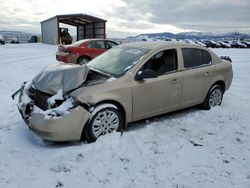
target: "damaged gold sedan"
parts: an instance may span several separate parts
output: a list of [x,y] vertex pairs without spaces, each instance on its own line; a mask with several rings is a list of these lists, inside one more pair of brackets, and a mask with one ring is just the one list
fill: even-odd
[[233,75],[231,62],[229,57],[224,57],[220,58],[208,49],[197,45],[183,43],[163,42],[138,42],[120,45],[99,56],[85,65],[59,64],[53,65],[46,68],[40,73],[29,83],[24,83],[21,88],[13,96],[19,94],[18,108],[24,120],[30,129],[42,138],[46,140],[55,141],[74,141],[84,139],[90,142],[95,141],[99,136],[126,128],[127,123],[195,105],[200,104],[205,110],[221,104],[224,92],[230,87]]

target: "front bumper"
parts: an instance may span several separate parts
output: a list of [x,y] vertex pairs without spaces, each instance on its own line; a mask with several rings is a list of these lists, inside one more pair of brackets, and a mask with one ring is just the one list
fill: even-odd
[[76,141],[80,140],[83,128],[86,123],[90,117],[90,113],[86,110],[80,106],[74,108],[69,110],[63,116],[55,117],[49,115],[44,111],[35,106],[31,98],[29,98],[27,92],[27,88],[24,87],[20,93],[18,107],[22,117],[29,128],[31,130],[39,136],[45,140],[52,141]]

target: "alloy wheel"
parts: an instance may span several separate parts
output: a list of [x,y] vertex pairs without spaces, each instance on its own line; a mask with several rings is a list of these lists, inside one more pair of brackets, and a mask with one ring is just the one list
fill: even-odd
[[93,121],[92,127],[92,131],[95,137],[97,138],[102,135],[109,133],[113,131],[117,131],[119,127],[119,118],[117,114],[113,111],[106,109],[107,110],[98,113]]
[[212,107],[220,105],[222,101],[222,93],[220,89],[214,89],[210,95],[209,102],[210,107]]

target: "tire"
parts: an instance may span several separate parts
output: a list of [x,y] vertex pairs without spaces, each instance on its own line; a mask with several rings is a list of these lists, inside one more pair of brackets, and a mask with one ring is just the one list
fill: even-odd
[[80,57],[77,61],[77,65],[78,64],[82,65],[87,63],[87,62],[91,60],[89,57],[83,56],[84,57]]
[[208,110],[215,106],[217,106],[221,105],[223,98],[223,90],[221,86],[219,85],[213,85],[210,89],[204,101],[201,105],[201,108],[205,110]]
[[[119,131],[122,129],[124,122],[123,117],[120,110],[116,108],[110,107],[106,107],[96,112],[91,119],[90,122],[85,125],[83,131],[82,136],[83,134],[83,139],[90,143],[90,142],[94,142],[98,139],[97,138],[105,134],[110,133],[113,131]],[[105,118],[106,116],[106,120]]]

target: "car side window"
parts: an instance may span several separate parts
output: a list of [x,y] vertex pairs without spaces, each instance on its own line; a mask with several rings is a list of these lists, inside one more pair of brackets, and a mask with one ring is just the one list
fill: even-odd
[[172,72],[177,70],[177,51],[174,49],[170,49],[172,50],[166,50],[159,52],[153,56],[146,62],[142,68],[142,70],[150,69],[151,70],[155,71],[158,75],[162,75],[167,73]]
[[94,48],[105,49],[105,45],[104,41],[92,41],[93,47]]
[[109,49],[117,45],[117,44],[111,41],[106,41],[107,45],[108,50]]
[[184,67],[187,68],[193,68],[198,67],[212,63],[211,62],[211,55],[206,51],[201,49],[193,48],[182,48],[182,51],[184,63]]
[[93,48],[93,42],[92,41],[90,42],[89,43],[87,47],[89,48]]
[[206,65],[210,64],[212,60],[210,53],[206,52],[208,51],[202,50],[203,64]]

